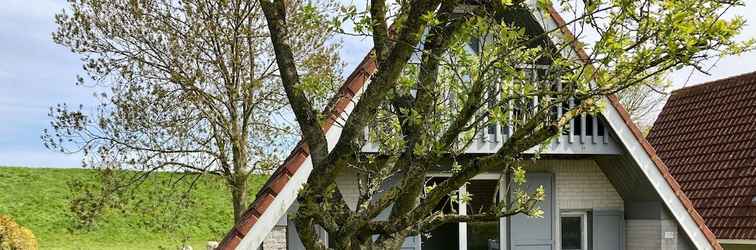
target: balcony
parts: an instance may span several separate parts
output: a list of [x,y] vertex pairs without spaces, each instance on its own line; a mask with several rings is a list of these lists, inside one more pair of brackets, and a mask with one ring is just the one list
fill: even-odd
[[[601,117],[585,114],[574,119],[563,129],[561,134],[547,145],[540,153],[544,154],[567,155],[571,154],[584,155],[617,155],[621,154],[621,149],[612,138],[610,129]],[[510,124],[501,124],[497,123],[484,128],[475,135],[473,141],[465,148],[465,153],[478,154],[487,154],[496,152],[514,132],[514,127]],[[553,90],[562,91],[562,84],[557,80],[544,80],[549,73],[548,65],[531,65],[522,69],[531,81],[538,81],[542,85]],[[534,96],[504,103],[508,107],[510,122],[513,117],[524,117],[529,115],[529,111],[536,110],[539,106],[538,96]],[[561,117],[564,111],[575,106],[574,100],[570,98],[569,102],[551,107],[554,117]],[[497,105],[496,97],[501,93],[489,90],[488,106],[493,107]],[[379,151],[378,144],[369,142],[363,148],[363,152],[374,153]],[[536,153],[539,147],[525,151],[528,153]],[[369,129],[366,128],[365,134],[368,139]]]

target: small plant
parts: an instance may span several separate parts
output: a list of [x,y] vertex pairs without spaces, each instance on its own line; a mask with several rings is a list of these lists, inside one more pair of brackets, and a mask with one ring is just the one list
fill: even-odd
[[37,242],[34,235],[30,230],[19,225],[11,218],[8,216],[0,215],[0,250],[37,250]]

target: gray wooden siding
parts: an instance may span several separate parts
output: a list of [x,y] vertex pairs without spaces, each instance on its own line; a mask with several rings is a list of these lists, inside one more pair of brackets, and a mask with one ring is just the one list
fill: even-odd
[[544,211],[543,218],[536,218],[523,215],[517,215],[510,218],[510,225],[508,226],[510,234],[508,238],[511,239],[511,250],[549,250],[554,248],[554,219],[555,215],[554,206],[554,196],[548,194],[553,194],[553,175],[549,173],[531,173],[527,175],[528,192],[532,192],[539,186],[543,186],[546,192],[548,198],[541,203],[541,207]]

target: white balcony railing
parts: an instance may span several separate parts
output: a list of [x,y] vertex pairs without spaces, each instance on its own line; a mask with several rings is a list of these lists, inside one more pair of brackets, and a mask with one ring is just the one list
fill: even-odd
[[[547,154],[602,154],[610,155],[622,153],[618,144],[612,141],[608,127],[600,117],[587,114],[573,119],[562,131],[561,135],[544,148],[540,153]],[[492,153],[497,151],[514,132],[515,127],[511,124],[504,124],[496,123],[487,127],[478,132],[464,152],[471,153]],[[514,120],[512,116],[517,117],[527,116],[526,112],[534,113],[539,105],[539,99],[537,95],[514,103],[511,99],[507,104],[509,120]],[[534,81],[541,81],[539,74],[543,75],[548,74],[548,66],[542,65],[531,65],[522,70]],[[551,108],[554,117],[561,117],[565,111],[575,107],[574,101],[571,97],[568,103]],[[378,152],[379,144],[369,142],[363,148],[363,152]],[[563,90],[560,82],[556,81],[549,84],[559,92]],[[488,106],[498,105],[498,101],[492,101]],[[365,134],[367,139],[370,131],[366,128]],[[535,152],[537,147],[528,151]],[[499,95],[494,90],[492,94]],[[496,98],[488,98],[493,100]]]

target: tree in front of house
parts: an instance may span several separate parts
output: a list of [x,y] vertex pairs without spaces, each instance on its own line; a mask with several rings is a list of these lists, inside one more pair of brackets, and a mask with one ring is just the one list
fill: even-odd
[[[239,219],[249,202],[247,182],[251,174],[261,173],[280,162],[281,151],[293,144],[296,136],[296,125],[287,120],[288,106],[281,85],[269,35],[259,2],[238,0],[220,1],[191,0],[181,1],[82,0],[73,2],[55,18],[58,28],[53,34],[54,41],[70,49],[82,59],[88,80],[79,79],[79,85],[95,85],[106,89],[96,96],[100,104],[92,110],[62,104],[51,108],[51,129],[45,131],[42,139],[47,147],[64,152],[85,152],[84,166],[105,170],[109,181],[97,199],[112,200],[111,192],[119,192],[140,184],[154,172],[169,171],[189,173],[172,181],[192,183],[206,173],[222,176],[230,191],[235,220]],[[316,107],[325,103],[318,98],[340,82],[338,44],[327,41],[330,27],[319,25],[332,5],[293,0],[281,11],[288,17],[290,35],[286,40],[303,85],[309,85],[310,105]],[[134,171],[110,171],[115,169],[138,170]]]
[[[742,1],[688,0],[674,1],[651,0],[635,1],[559,1],[557,8],[576,11],[573,19],[557,23],[559,27],[543,27],[538,18],[549,18],[550,1],[519,1],[403,0],[394,2],[371,0],[365,13],[346,7],[342,17],[324,25],[338,25],[351,18],[355,24],[354,30],[341,32],[369,37],[374,45],[371,57],[377,67],[348,117],[336,117],[336,125],[341,127],[340,135],[331,148],[321,125],[322,119],[312,102],[306,75],[300,73],[305,66],[297,61],[295,44],[290,42],[295,26],[286,12],[289,2],[282,0],[260,0],[267,24],[284,90],[309,151],[313,169],[306,184],[298,194],[298,209],[293,218],[300,238],[308,249],[325,249],[327,245],[320,241],[319,229],[327,230],[330,247],[337,249],[399,249],[406,237],[426,233],[446,223],[492,221],[515,214],[542,215],[537,203],[544,198],[543,188],[530,192],[523,188],[526,178],[521,162],[537,158],[538,154],[525,154],[526,150],[548,144],[574,116],[599,111],[606,96],[649,82],[657,82],[664,72],[688,65],[696,66],[708,58],[737,53],[750,48],[753,42],[734,42],[743,25],[742,18],[722,19],[722,12]],[[506,199],[497,201],[492,197],[460,197],[455,191],[480,172],[500,172]],[[497,152],[490,154],[465,154],[465,149],[481,132],[507,127],[509,136]],[[336,184],[337,176],[348,171],[357,173],[359,196],[356,206],[350,206]],[[456,200],[481,201],[490,205],[464,215],[438,208]],[[581,29],[593,30],[599,36],[595,43],[581,45],[574,35]],[[440,169],[448,172],[448,179],[429,181],[426,174]],[[362,153],[365,145],[377,148],[375,153]],[[377,219],[386,209],[391,209],[388,217]]]

